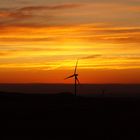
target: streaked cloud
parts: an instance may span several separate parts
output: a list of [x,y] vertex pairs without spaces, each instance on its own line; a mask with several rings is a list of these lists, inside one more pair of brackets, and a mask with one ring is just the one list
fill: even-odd
[[12,42],[10,43],[15,42],[41,42],[45,41],[43,42],[55,41],[55,39],[53,38],[30,38],[26,37],[24,38],[18,37],[20,38],[16,37],[14,38],[8,37],[10,38],[6,37],[8,38],[0,38],[0,42]]
[[81,59],[93,59],[98,58],[103,56],[99,54],[94,54],[96,55],[92,55],[80,58]]
[[[59,43],[67,41],[68,42],[74,40],[79,42],[80,41],[94,42],[117,43],[140,43],[140,27],[116,27],[103,25],[101,26],[97,26],[93,24],[84,24],[82,25],[62,26],[54,26],[50,27],[44,26],[37,26],[37,27],[33,25],[27,26],[14,26],[0,27],[1,29],[0,38],[0,42],[48,42],[55,42]],[[67,37],[66,35],[67,33]]]
[[36,6],[24,7],[20,9],[19,10],[19,11],[24,12],[32,12],[30,11],[34,12],[33,11],[48,10],[60,10],[67,9],[76,8],[82,5],[80,4],[75,4],[72,3],[68,4],[59,4],[55,5],[41,6]]
[[54,5],[38,6],[33,6],[25,7],[17,9],[12,9],[8,8],[10,9],[4,8],[6,9],[2,8],[0,10],[0,17],[3,18],[28,18],[34,16],[36,16],[31,12],[38,12],[52,10],[62,10],[76,8],[82,5],[78,4],[73,4],[69,3],[71,4],[60,4]]
[[0,52],[0,57],[3,56],[7,56],[12,53],[10,52],[11,53],[4,52]]

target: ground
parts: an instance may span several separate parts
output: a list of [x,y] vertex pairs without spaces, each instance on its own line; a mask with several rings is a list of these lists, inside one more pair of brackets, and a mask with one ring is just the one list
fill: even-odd
[[0,93],[0,108],[1,120],[4,124],[3,126],[7,128],[89,128],[97,135],[104,135],[108,133],[111,134],[116,133],[114,134],[120,135],[120,134],[128,131],[132,132],[140,123],[140,98],[135,98],[125,97],[121,98],[117,97],[106,97],[102,96],[98,97],[79,97],[81,96],[76,97],[71,94],[56,94],[52,95],[46,94],[24,94],[4,93]]

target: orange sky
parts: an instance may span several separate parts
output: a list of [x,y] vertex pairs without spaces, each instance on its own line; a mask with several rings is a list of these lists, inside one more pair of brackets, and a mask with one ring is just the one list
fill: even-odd
[[70,83],[74,81],[70,80],[64,81],[64,78],[72,74],[77,59],[79,59],[78,69],[79,77],[81,83],[140,83],[140,0],[118,0],[114,1],[108,0],[101,0],[97,1],[87,0],[63,0],[60,2],[53,0],[49,2],[42,0],[39,1],[35,0],[25,0],[19,1],[15,0],[11,1],[6,0],[0,2],[0,83]]

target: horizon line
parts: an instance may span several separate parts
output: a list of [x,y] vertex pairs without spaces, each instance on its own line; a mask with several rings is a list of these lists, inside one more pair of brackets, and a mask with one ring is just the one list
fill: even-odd
[[[31,83],[31,82],[26,83],[22,82],[24,83],[0,83],[0,85],[5,84],[12,84],[10,85],[15,84],[43,84],[54,85],[58,84],[56,85],[63,85],[61,84],[66,85],[73,85],[73,83],[43,83],[35,82]],[[140,85],[140,83],[80,83],[80,85],[86,85],[84,84],[91,85],[95,85],[93,84],[98,85],[108,85],[113,84],[124,85],[135,84]]]

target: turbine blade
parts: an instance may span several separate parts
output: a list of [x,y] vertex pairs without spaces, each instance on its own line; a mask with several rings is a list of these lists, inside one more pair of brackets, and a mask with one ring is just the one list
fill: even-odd
[[79,85],[80,83],[80,82],[78,78],[76,76],[76,79],[78,83]]
[[76,75],[72,75],[66,78],[64,79],[68,79],[74,77]]
[[77,60],[74,72],[74,74],[76,74],[78,62],[78,60]]

